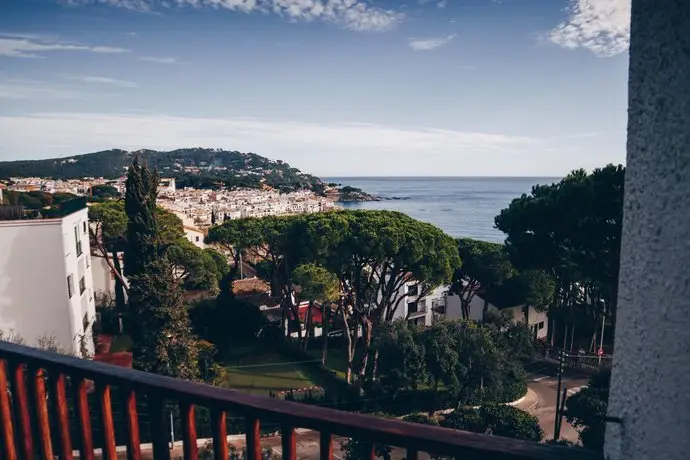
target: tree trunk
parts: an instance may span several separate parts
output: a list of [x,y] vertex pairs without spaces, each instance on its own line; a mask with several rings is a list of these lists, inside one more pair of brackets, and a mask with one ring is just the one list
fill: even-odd
[[[343,333],[345,340],[346,345],[347,359],[346,380],[348,384],[351,384],[352,376],[352,369],[354,353],[353,340],[348,322],[345,314],[345,310],[344,306],[341,306],[341,312],[342,318],[344,325],[344,329]],[[356,327],[355,332],[356,334]]]
[[573,352],[574,342],[574,334],[575,328],[574,324],[571,328],[571,337],[570,346],[570,350],[571,354]]
[[379,350],[377,349],[374,354],[372,366],[372,371],[371,376],[373,382],[377,379],[377,375],[379,356]]
[[312,336],[312,315],[313,301],[310,301],[307,308],[308,308],[306,315],[305,322],[305,334],[303,340],[302,346],[302,350],[306,353],[310,336]]
[[567,347],[568,328],[568,324],[565,322],[564,321],[564,326],[563,345],[563,349],[564,351]]
[[329,323],[328,310],[325,305],[322,304],[322,365],[324,366],[326,365],[328,348],[328,331]]
[[[120,279],[122,275],[122,269],[118,255],[116,251],[113,251],[113,262],[114,268],[116,272],[115,281],[115,299],[116,311],[121,315],[125,310],[125,294],[124,287]],[[117,276],[118,273],[121,276]]]
[[361,364],[359,372],[360,376],[363,380],[366,375],[369,355],[371,345],[372,333],[372,324],[371,320],[367,317],[362,317],[362,325],[364,329],[364,351],[363,351]]

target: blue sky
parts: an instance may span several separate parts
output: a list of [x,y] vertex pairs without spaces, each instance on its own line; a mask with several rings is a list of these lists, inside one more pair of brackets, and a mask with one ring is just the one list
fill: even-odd
[[49,158],[113,148],[132,150],[142,148],[165,149],[198,146],[250,151],[287,162],[318,175],[453,175],[556,176],[578,167],[591,168],[624,161],[627,97],[627,71],[630,0],[412,0],[408,1],[360,0],[1,0],[0,13],[0,160]]

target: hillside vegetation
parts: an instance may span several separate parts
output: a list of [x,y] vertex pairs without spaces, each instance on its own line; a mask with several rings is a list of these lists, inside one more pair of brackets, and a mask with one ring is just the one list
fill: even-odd
[[74,179],[86,177],[116,178],[125,174],[135,155],[139,156],[141,162],[159,170],[162,177],[175,177],[179,187],[192,186],[199,188],[234,187],[244,187],[257,188],[264,184],[285,192],[307,188],[317,193],[324,193],[326,185],[317,177],[304,173],[279,160],[271,160],[256,154],[205,148],[187,148],[168,151],[142,150],[133,152],[117,149],[53,159],[12,161],[0,162],[0,179],[7,179],[11,177],[42,177],[60,179]]

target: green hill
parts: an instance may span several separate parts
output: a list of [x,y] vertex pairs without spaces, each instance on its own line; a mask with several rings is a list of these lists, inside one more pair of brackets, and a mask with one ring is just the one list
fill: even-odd
[[255,188],[265,184],[283,191],[288,191],[308,188],[318,193],[324,193],[326,185],[317,177],[304,173],[279,160],[270,160],[257,154],[204,148],[187,148],[170,151],[141,150],[136,152],[131,152],[115,149],[67,157],[39,160],[25,160],[0,162],[0,179],[6,179],[10,177],[40,177],[66,179],[89,177],[117,178],[125,174],[135,155],[144,163],[159,170],[161,177],[176,177],[178,187],[193,186],[198,188],[231,187],[250,187]]

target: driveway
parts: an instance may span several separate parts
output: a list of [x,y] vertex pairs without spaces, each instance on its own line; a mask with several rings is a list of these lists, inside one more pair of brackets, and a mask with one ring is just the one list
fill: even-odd
[[[529,412],[536,416],[545,434],[545,439],[553,439],[556,414],[556,396],[558,380],[557,375],[557,365],[549,363],[540,363],[534,363],[528,367],[528,387],[537,394],[538,400],[537,407]],[[563,375],[561,393],[565,387],[571,395],[588,383],[588,375],[576,371],[566,370]],[[560,438],[574,442],[578,442],[578,433],[564,418],[561,428]]]

